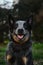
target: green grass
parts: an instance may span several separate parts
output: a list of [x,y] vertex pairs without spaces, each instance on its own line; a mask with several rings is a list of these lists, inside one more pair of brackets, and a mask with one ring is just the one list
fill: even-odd
[[33,58],[35,61],[35,62],[39,63],[36,65],[43,65],[43,44],[37,43],[36,43],[32,45],[32,47],[33,51],[32,49],[33,54]]
[[[33,57],[33,59],[35,63],[33,64],[38,65],[43,65],[43,44],[38,43],[34,43],[32,46],[33,51],[32,49]],[[0,46],[0,65],[6,65],[5,62],[4,58],[5,58],[6,47],[4,46]]]
[[32,45],[33,51],[33,58],[37,60],[39,59],[43,59],[43,44],[34,44]]

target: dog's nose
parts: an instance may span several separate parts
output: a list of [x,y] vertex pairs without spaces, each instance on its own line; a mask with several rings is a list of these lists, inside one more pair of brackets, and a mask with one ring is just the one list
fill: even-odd
[[18,34],[23,34],[23,29],[18,29]]

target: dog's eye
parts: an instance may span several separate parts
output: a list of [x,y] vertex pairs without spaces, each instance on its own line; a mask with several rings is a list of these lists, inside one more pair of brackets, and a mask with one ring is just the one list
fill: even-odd
[[16,22],[14,25],[14,29],[15,29],[19,26],[18,25]]
[[26,30],[28,26],[27,23],[24,23],[24,27]]

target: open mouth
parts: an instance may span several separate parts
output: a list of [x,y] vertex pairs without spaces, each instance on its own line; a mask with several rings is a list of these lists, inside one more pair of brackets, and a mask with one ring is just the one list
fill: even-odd
[[18,39],[23,39],[24,37],[24,35],[17,35]]

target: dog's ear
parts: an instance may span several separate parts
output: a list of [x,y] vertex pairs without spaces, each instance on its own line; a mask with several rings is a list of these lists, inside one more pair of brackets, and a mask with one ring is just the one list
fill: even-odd
[[13,31],[13,27],[15,22],[14,19],[14,18],[10,13],[8,16],[8,25],[11,32]]
[[32,29],[33,21],[33,16],[31,16],[33,15],[29,16],[27,21],[28,25],[28,26],[30,29],[31,30]]
[[15,21],[14,22],[14,18],[10,13],[8,17],[9,26],[11,26],[12,27]]
[[32,25],[33,21],[33,16],[32,15],[30,16],[29,17],[27,21],[29,24],[30,25]]

